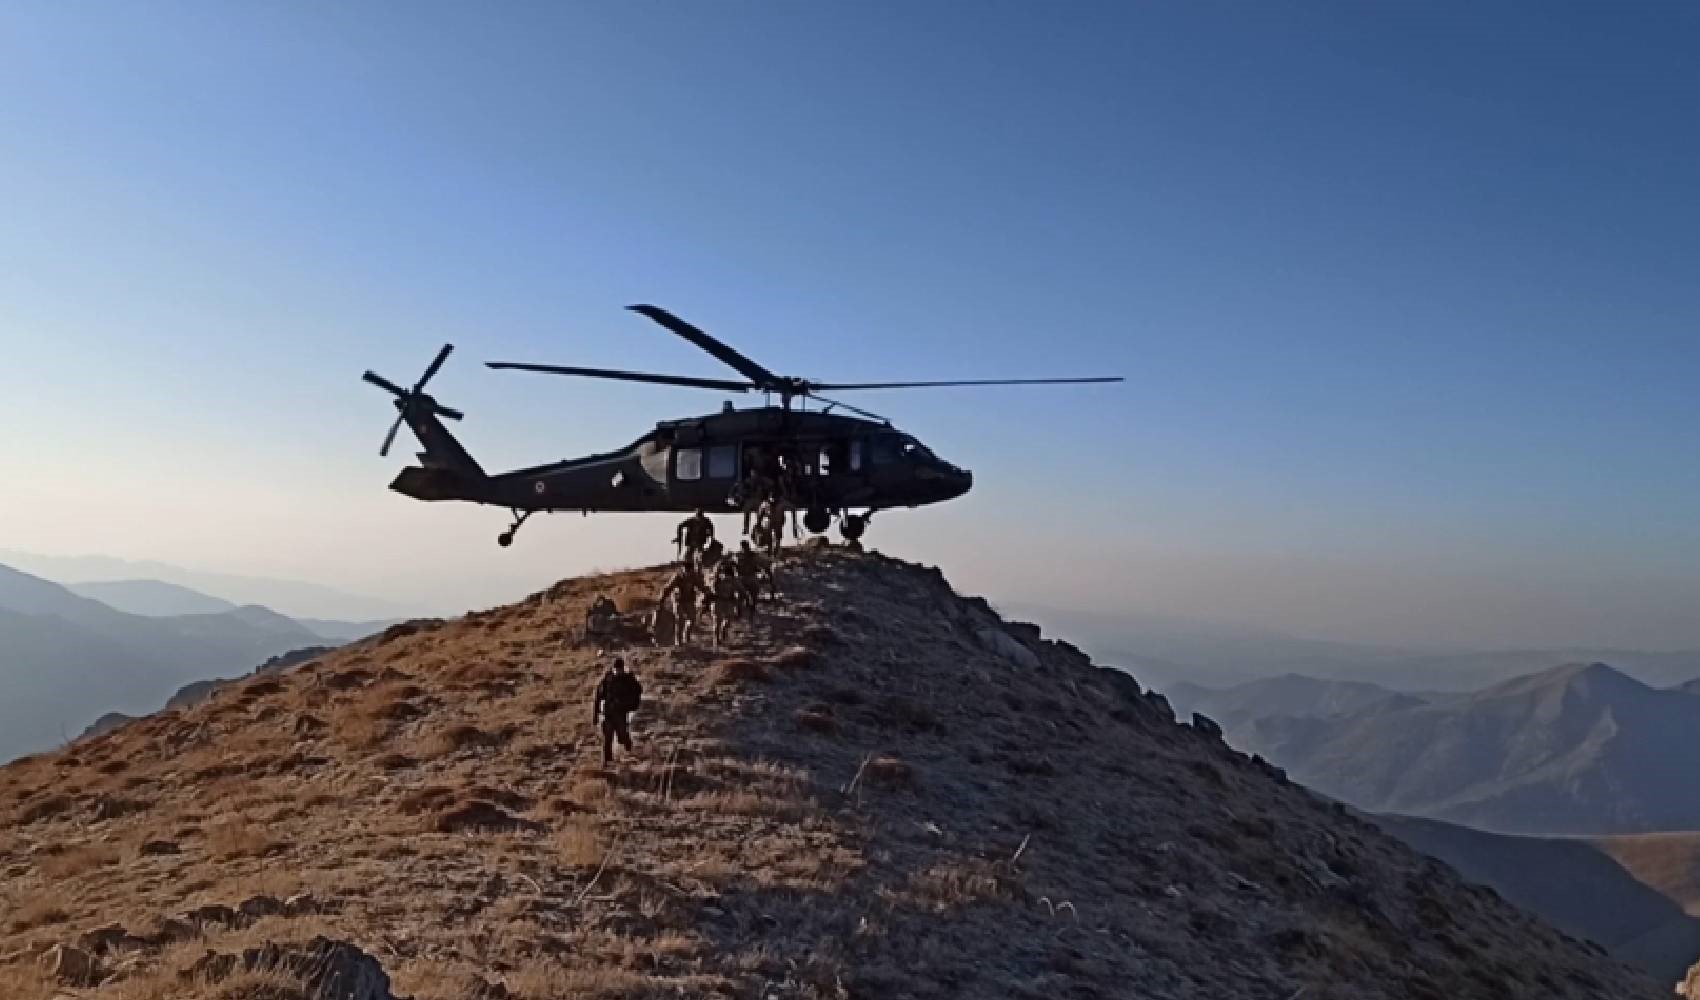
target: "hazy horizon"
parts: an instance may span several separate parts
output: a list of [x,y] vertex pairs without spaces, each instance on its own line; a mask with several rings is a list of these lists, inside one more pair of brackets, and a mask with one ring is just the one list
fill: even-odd
[[19,4],[0,16],[0,186],[10,201],[0,240],[1,549],[152,560],[226,573],[303,580],[439,612],[509,600],[568,575],[667,559],[673,517],[536,517],[507,551],[494,545],[505,511],[408,500],[385,489],[413,448],[375,455],[394,410],[360,371],[411,382],[443,341],[458,345],[432,391],[468,415],[453,431],[492,471],[619,447],[663,419],[719,409],[719,394],[546,379],[483,369],[495,358],[719,376],[709,359],[621,309],[646,300],[677,310],[776,370],[835,380],[1125,374],[1123,386],[864,394],[857,399],[977,474],[973,493],[941,507],[876,516],[871,547],[941,567],[959,588],[1005,601],[1223,622],[1339,641],[1445,647],[1700,648],[1700,429],[1694,417],[1700,301],[1700,137],[1691,120],[1700,92],[1700,16],[1691,5],[1391,8],[1083,5],[1070,11],[991,2],[969,23],[944,6],[785,7],[561,6],[507,11],[422,3],[404,20],[377,9]]

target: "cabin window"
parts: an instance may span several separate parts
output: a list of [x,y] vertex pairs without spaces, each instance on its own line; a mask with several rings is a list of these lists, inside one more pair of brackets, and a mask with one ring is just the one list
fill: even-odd
[[842,475],[851,471],[854,467],[851,459],[850,444],[844,441],[832,441],[823,445],[819,452],[819,469],[822,476]]
[[675,479],[681,481],[696,481],[702,477],[702,450],[698,448],[674,448],[674,473]]
[[719,445],[708,448],[707,479],[734,479],[737,474],[737,447],[733,445]]
[[897,463],[900,459],[900,438],[896,435],[885,434],[875,436],[870,439],[870,462],[874,465],[887,465]]
[[862,439],[854,439],[849,442],[848,460],[849,470],[853,472],[860,471],[863,466],[863,451],[864,445]]

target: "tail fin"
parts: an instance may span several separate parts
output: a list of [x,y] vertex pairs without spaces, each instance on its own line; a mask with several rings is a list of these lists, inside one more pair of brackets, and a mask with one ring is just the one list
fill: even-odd
[[475,481],[487,478],[485,472],[436,415],[434,403],[426,396],[400,401],[403,418],[424,449],[417,454],[420,464],[426,469],[450,472],[458,477]]

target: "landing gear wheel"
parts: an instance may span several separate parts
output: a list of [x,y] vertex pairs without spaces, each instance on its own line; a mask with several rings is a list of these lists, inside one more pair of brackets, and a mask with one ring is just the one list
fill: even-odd
[[840,531],[844,539],[849,542],[859,541],[864,534],[867,527],[868,515],[853,515],[845,514],[840,521]]
[[514,521],[506,531],[497,536],[498,545],[504,548],[511,546],[517,531],[536,510],[523,510],[513,509]]
[[831,517],[829,512],[823,508],[811,508],[805,514],[803,520],[804,527],[813,534],[820,534],[826,532],[831,527]]

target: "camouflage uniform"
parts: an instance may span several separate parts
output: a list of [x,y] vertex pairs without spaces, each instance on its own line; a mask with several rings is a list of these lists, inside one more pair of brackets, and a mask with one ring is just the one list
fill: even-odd
[[697,557],[714,537],[713,523],[699,508],[694,515],[680,523],[675,534],[676,550],[682,561]]
[[673,645],[682,644],[688,641],[698,613],[698,602],[703,590],[703,584],[697,571],[692,565],[686,564],[678,569],[668,581],[658,596],[657,603],[671,608],[673,619]]

